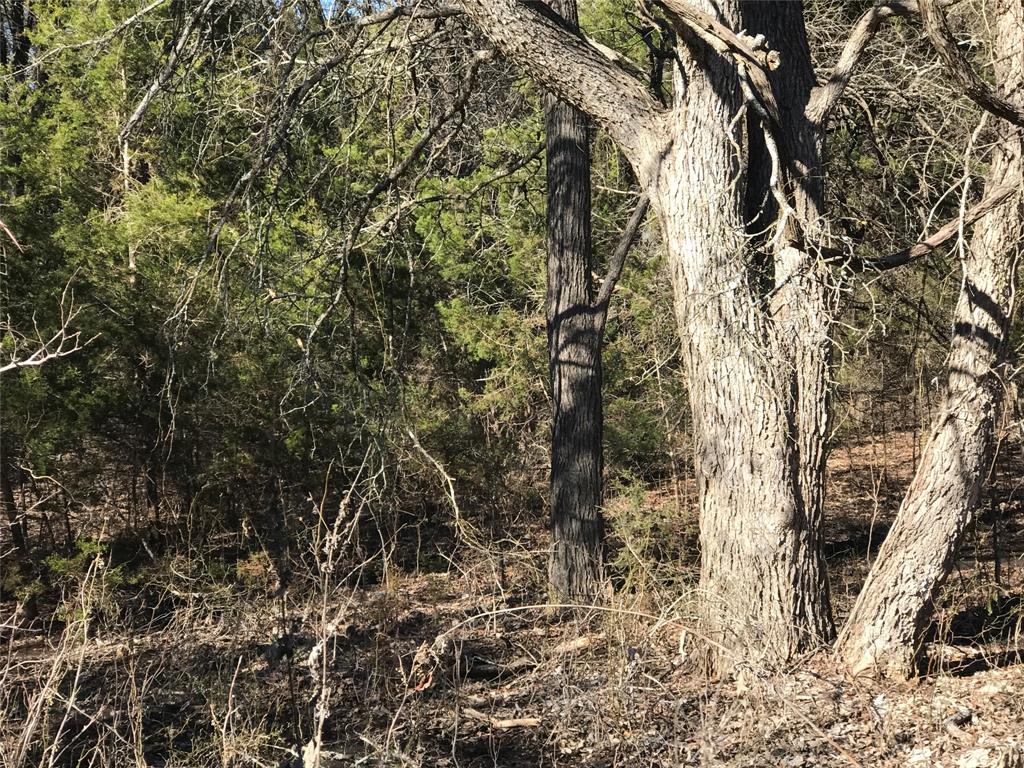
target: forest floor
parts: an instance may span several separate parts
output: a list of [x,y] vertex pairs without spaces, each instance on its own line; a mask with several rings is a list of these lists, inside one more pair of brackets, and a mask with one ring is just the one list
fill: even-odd
[[[1020,452],[1007,453],[995,478],[993,502],[969,537],[940,609],[926,675],[911,683],[856,681],[836,672],[825,654],[802,659],[783,675],[744,674],[737,680],[715,680],[701,673],[686,590],[666,588],[639,564],[621,591],[601,610],[569,612],[546,607],[542,589],[544,530],[532,530],[504,557],[481,551],[464,554],[454,566],[434,557],[431,572],[388,569],[380,585],[317,590],[315,578],[282,594],[256,589],[165,587],[160,599],[123,599],[124,585],[110,585],[97,573],[62,607],[61,632],[46,633],[37,619],[6,635],[6,659],[0,677],[0,761],[6,765],[223,766],[593,766],[947,766],[951,768],[1024,767],[1024,666],[1016,652],[1023,647],[1024,527],[1019,515]],[[852,443],[836,450],[830,462],[829,555],[837,620],[845,615],[913,471],[918,449],[913,434],[896,432],[883,442]],[[646,504],[676,504],[675,492],[649,495]],[[0,606],[10,619],[14,604]]]

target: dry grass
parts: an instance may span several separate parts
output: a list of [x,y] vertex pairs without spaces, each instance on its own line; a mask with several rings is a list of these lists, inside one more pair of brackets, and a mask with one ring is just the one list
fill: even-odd
[[[212,577],[114,588],[100,558],[67,590],[52,622],[29,622],[4,604],[6,656],[0,675],[0,755],[5,766],[392,766],[957,766],[1014,766],[1024,742],[1024,666],[1015,665],[1020,639],[1018,595],[1024,593],[1021,534],[1010,513],[1017,505],[1012,461],[997,478],[998,501],[970,540],[940,612],[930,675],[911,685],[848,680],[831,669],[826,656],[806,658],[782,675],[745,674],[737,681],[709,679],[697,668],[690,599],[681,579],[666,589],[654,578],[624,577],[625,588],[602,610],[569,612],[543,607],[543,530],[530,531],[502,560],[504,579],[496,578],[496,554],[464,549],[446,572],[407,574],[391,568],[381,586],[354,587],[343,577],[342,536],[326,531],[312,539],[317,566],[280,595],[273,591],[273,578],[260,579],[258,558],[246,562],[247,586],[225,585]],[[886,448],[864,443],[837,451],[831,463],[831,561],[839,614],[846,608],[912,470],[913,439],[903,435]],[[993,522],[1000,534],[999,584],[991,554]],[[677,504],[677,494],[650,494],[641,504]]]

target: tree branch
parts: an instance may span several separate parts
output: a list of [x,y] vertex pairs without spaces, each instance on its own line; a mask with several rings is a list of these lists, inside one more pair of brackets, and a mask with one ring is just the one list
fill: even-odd
[[950,221],[927,238],[909,247],[874,260],[854,260],[850,266],[856,271],[885,271],[900,267],[929,255],[960,232],[961,228],[971,225],[1009,200],[1015,193],[1019,193],[1021,188],[1019,182],[999,186],[963,215],[962,219],[958,217]]
[[854,26],[829,79],[824,85],[815,88],[806,110],[807,117],[816,125],[822,125],[842,96],[865,50],[876,34],[883,20],[895,14],[907,15],[917,10],[916,3],[880,0],[862,15]]
[[[344,22],[344,26],[362,28],[376,25],[387,24],[396,19],[403,18],[414,20],[447,18],[465,15],[462,8],[451,6],[441,6],[428,8],[406,5],[397,5],[389,9],[350,21]],[[640,80],[647,75],[635,62],[611,48],[588,36],[581,33],[582,37],[609,60]]]
[[974,71],[973,67],[960,50],[948,22],[946,15],[936,0],[917,0],[924,28],[933,46],[967,96],[985,110],[1018,126],[1024,127],[1024,108],[1010,102],[1002,97]]
[[171,51],[163,68],[151,84],[146,93],[140,101],[119,134],[118,141],[123,144],[144,117],[153,99],[166,85],[177,69],[179,59],[184,51],[193,31],[203,16],[211,9],[216,0],[205,0],[206,1],[188,17],[176,43]]
[[81,42],[59,45],[41,52],[33,61],[33,65],[37,66],[43,62],[64,51],[74,51],[89,47],[105,45],[139,21],[146,15],[164,4],[169,0],[153,0],[148,4],[142,7],[132,15],[126,18],[104,34]]
[[[8,362],[0,364],[0,375],[25,368],[38,367],[60,358],[66,357],[78,351],[93,341],[95,336],[83,342],[80,331],[70,332],[71,324],[80,312],[75,308],[73,294],[67,308],[65,308],[69,288],[65,287],[61,300],[61,326],[48,338],[44,337],[36,327],[35,334],[36,338],[35,342],[27,343],[28,337],[17,332],[6,324],[0,327],[5,333],[16,339],[20,337],[22,342],[15,341],[15,347]],[[23,351],[26,346],[30,348],[35,347],[31,352],[19,352],[19,346]]]
[[353,20],[342,22],[343,26],[359,28],[388,23],[398,18],[419,19],[432,19],[445,18],[462,15],[463,9],[451,6],[442,6],[430,8],[421,8],[417,6],[403,5],[397,5],[383,11],[363,16]]
[[774,70],[780,63],[779,54],[764,47],[764,41],[761,36],[751,37],[738,34],[712,16],[691,6],[683,0],[653,0],[654,4],[661,8],[677,26],[681,24],[695,33],[721,55],[734,58],[752,65],[761,70]]
[[459,0],[459,5],[490,40],[542,86],[590,116],[607,132],[622,150],[642,179],[650,180],[653,170],[649,166],[660,154],[667,137],[663,122],[664,112],[648,91],[647,86],[615,64],[581,36],[572,32],[540,10],[516,0]]
[[640,198],[609,260],[607,272],[599,289],[594,305],[598,313],[600,327],[604,325],[611,296],[623,270],[625,260],[634,243],[648,211],[650,203],[649,197],[645,192]]
[[12,232],[6,224],[0,218],[0,231],[3,231],[18,250],[20,252],[24,252],[24,250]]
[[462,112],[474,92],[476,81],[481,67],[493,58],[493,52],[481,51],[476,53],[465,76],[463,90],[449,108],[435,118],[407,155],[369,190],[363,196],[362,203],[356,214],[354,223],[341,249],[338,285],[328,305],[320,314],[311,326],[306,339],[306,356],[307,362],[313,341],[320,329],[344,297],[347,289],[346,273],[349,255],[355,247],[359,236],[374,203],[379,196],[392,188],[395,184],[409,169],[442,128]]

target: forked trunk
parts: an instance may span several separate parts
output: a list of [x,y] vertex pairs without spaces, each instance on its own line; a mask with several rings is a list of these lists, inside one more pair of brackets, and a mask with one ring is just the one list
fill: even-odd
[[[778,364],[790,367],[793,374],[792,404],[800,492],[804,508],[806,545],[816,560],[811,569],[815,583],[807,597],[819,618],[818,639],[829,642],[834,636],[827,571],[822,552],[822,536],[825,492],[825,468],[831,419],[830,392],[833,344],[830,331],[836,314],[838,292],[828,263],[808,249],[829,243],[825,218],[823,155],[826,117],[811,106],[817,84],[805,28],[803,3],[790,0],[743,0],[743,27],[751,34],[763,34],[772,47],[780,52],[781,66],[767,73],[779,112],[779,168],[775,168],[765,139],[766,129],[761,119],[749,116],[749,172],[746,198],[748,233],[766,254],[765,262],[772,265],[771,314],[786,349]],[[780,219],[778,203],[770,185],[773,174],[779,176],[790,211]]]
[[[935,600],[952,567],[964,533],[974,517],[982,483],[992,457],[994,423],[1003,398],[999,372],[1004,361],[1014,290],[1014,278],[1024,239],[1024,193],[1018,192],[1013,200],[979,221],[962,263],[963,279],[955,311],[944,393],[915,477],[838,642],[837,653],[853,673],[869,672],[907,677],[915,672]],[[1018,0],[998,0],[995,10],[994,65],[998,82],[1011,101],[1024,102],[1024,8]],[[1021,184],[1022,148],[1021,131],[999,120],[988,185]]]
[[[690,39],[676,91],[685,94],[685,103],[677,109],[676,141],[663,161],[657,196],[668,249],[677,318],[684,346],[694,427],[695,461],[700,505],[702,630],[713,642],[709,657],[713,670],[726,672],[741,660],[773,667],[831,635],[832,629],[817,531],[821,515],[808,513],[803,490],[798,427],[797,382],[790,331],[785,323],[769,315],[750,271],[753,248],[745,233],[745,166],[739,152],[745,141],[742,121],[736,119],[743,103],[734,67]],[[739,4],[733,1],[721,9],[737,29]]]

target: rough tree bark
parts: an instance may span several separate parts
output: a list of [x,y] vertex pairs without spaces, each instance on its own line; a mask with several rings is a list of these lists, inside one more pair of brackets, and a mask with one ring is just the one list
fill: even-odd
[[[813,604],[808,613],[818,621],[812,631],[817,642],[834,638],[827,570],[822,553],[823,510],[825,494],[824,477],[830,419],[831,328],[837,309],[835,282],[828,265],[812,248],[827,247],[828,233],[825,219],[823,158],[828,107],[822,108],[805,27],[803,3],[784,0],[744,0],[742,25],[751,34],[762,34],[781,55],[781,65],[767,74],[778,111],[778,158],[774,160],[767,144],[771,127],[763,118],[748,119],[750,140],[747,189],[748,233],[772,266],[771,312],[782,333],[787,355],[779,363],[792,367],[794,428],[803,521],[801,533],[808,556],[805,598]],[[773,176],[778,176],[775,183],[784,187],[782,198],[791,210],[780,219],[780,204],[772,190]]]
[[[1001,367],[1005,359],[1008,329],[1014,302],[1014,277],[1024,243],[1024,204],[1021,130],[1000,119],[986,187],[1016,186],[1015,198],[980,220],[962,260],[962,284],[953,319],[953,329],[942,401],[913,481],[836,646],[839,657],[853,673],[872,672],[896,677],[914,674],[936,598],[953,565],[962,538],[976,511],[982,481],[992,457],[994,422],[1002,401]],[[993,23],[993,69],[1007,101],[1024,105],[1024,7],[1019,0],[993,0],[989,10]]]
[[[546,124],[547,190],[547,283],[546,309],[549,362],[553,404],[551,446],[549,587],[555,599],[588,602],[598,596],[602,579],[603,520],[602,515],[602,399],[601,340],[593,301],[592,272],[590,152],[587,116],[550,92],[543,96]],[[575,0],[551,0],[550,6],[574,31],[579,27]]]
[[[808,632],[807,618],[797,607],[805,602],[797,596],[807,563],[799,533],[793,525],[801,520],[796,454],[789,430],[788,373],[777,362],[783,354],[782,340],[763,312],[747,274],[748,257],[745,224],[742,108],[744,103],[735,66],[685,29],[679,30],[685,45],[675,79],[674,140],[665,155],[654,192],[665,235],[692,410],[701,535],[701,627],[706,634],[739,657],[758,656],[767,661],[780,661],[801,647]],[[721,3],[722,14],[737,27],[739,2]],[[723,669],[737,659],[711,658],[712,666]]]
[[[705,598],[701,629],[716,642],[709,661],[714,669],[725,672],[740,660],[777,665],[832,633],[818,535],[811,530],[820,517],[807,511],[804,488],[817,506],[820,478],[803,478],[799,417],[800,383],[794,356],[799,297],[807,284],[802,275],[780,275],[772,294],[792,294],[790,309],[774,308],[752,280],[750,241],[746,232],[746,133],[741,114],[754,103],[740,78],[743,71],[752,81],[765,57],[729,30],[741,28],[740,0],[700,4],[708,12],[672,0],[662,5],[681,33],[672,110],[662,110],[640,83],[577,35],[515,0],[462,0],[462,7],[501,49],[525,68],[541,84],[590,114],[613,138],[633,166],[662,221],[674,294],[674,307],[683,345],[693,413],[702,541],[701,595]],[[795,267],[788,250],[773,243],[773,258],[778,247],[780,269]],[[819,376],[821,367],[805,369]],[[824,460],[809,459],[813,468]]]

